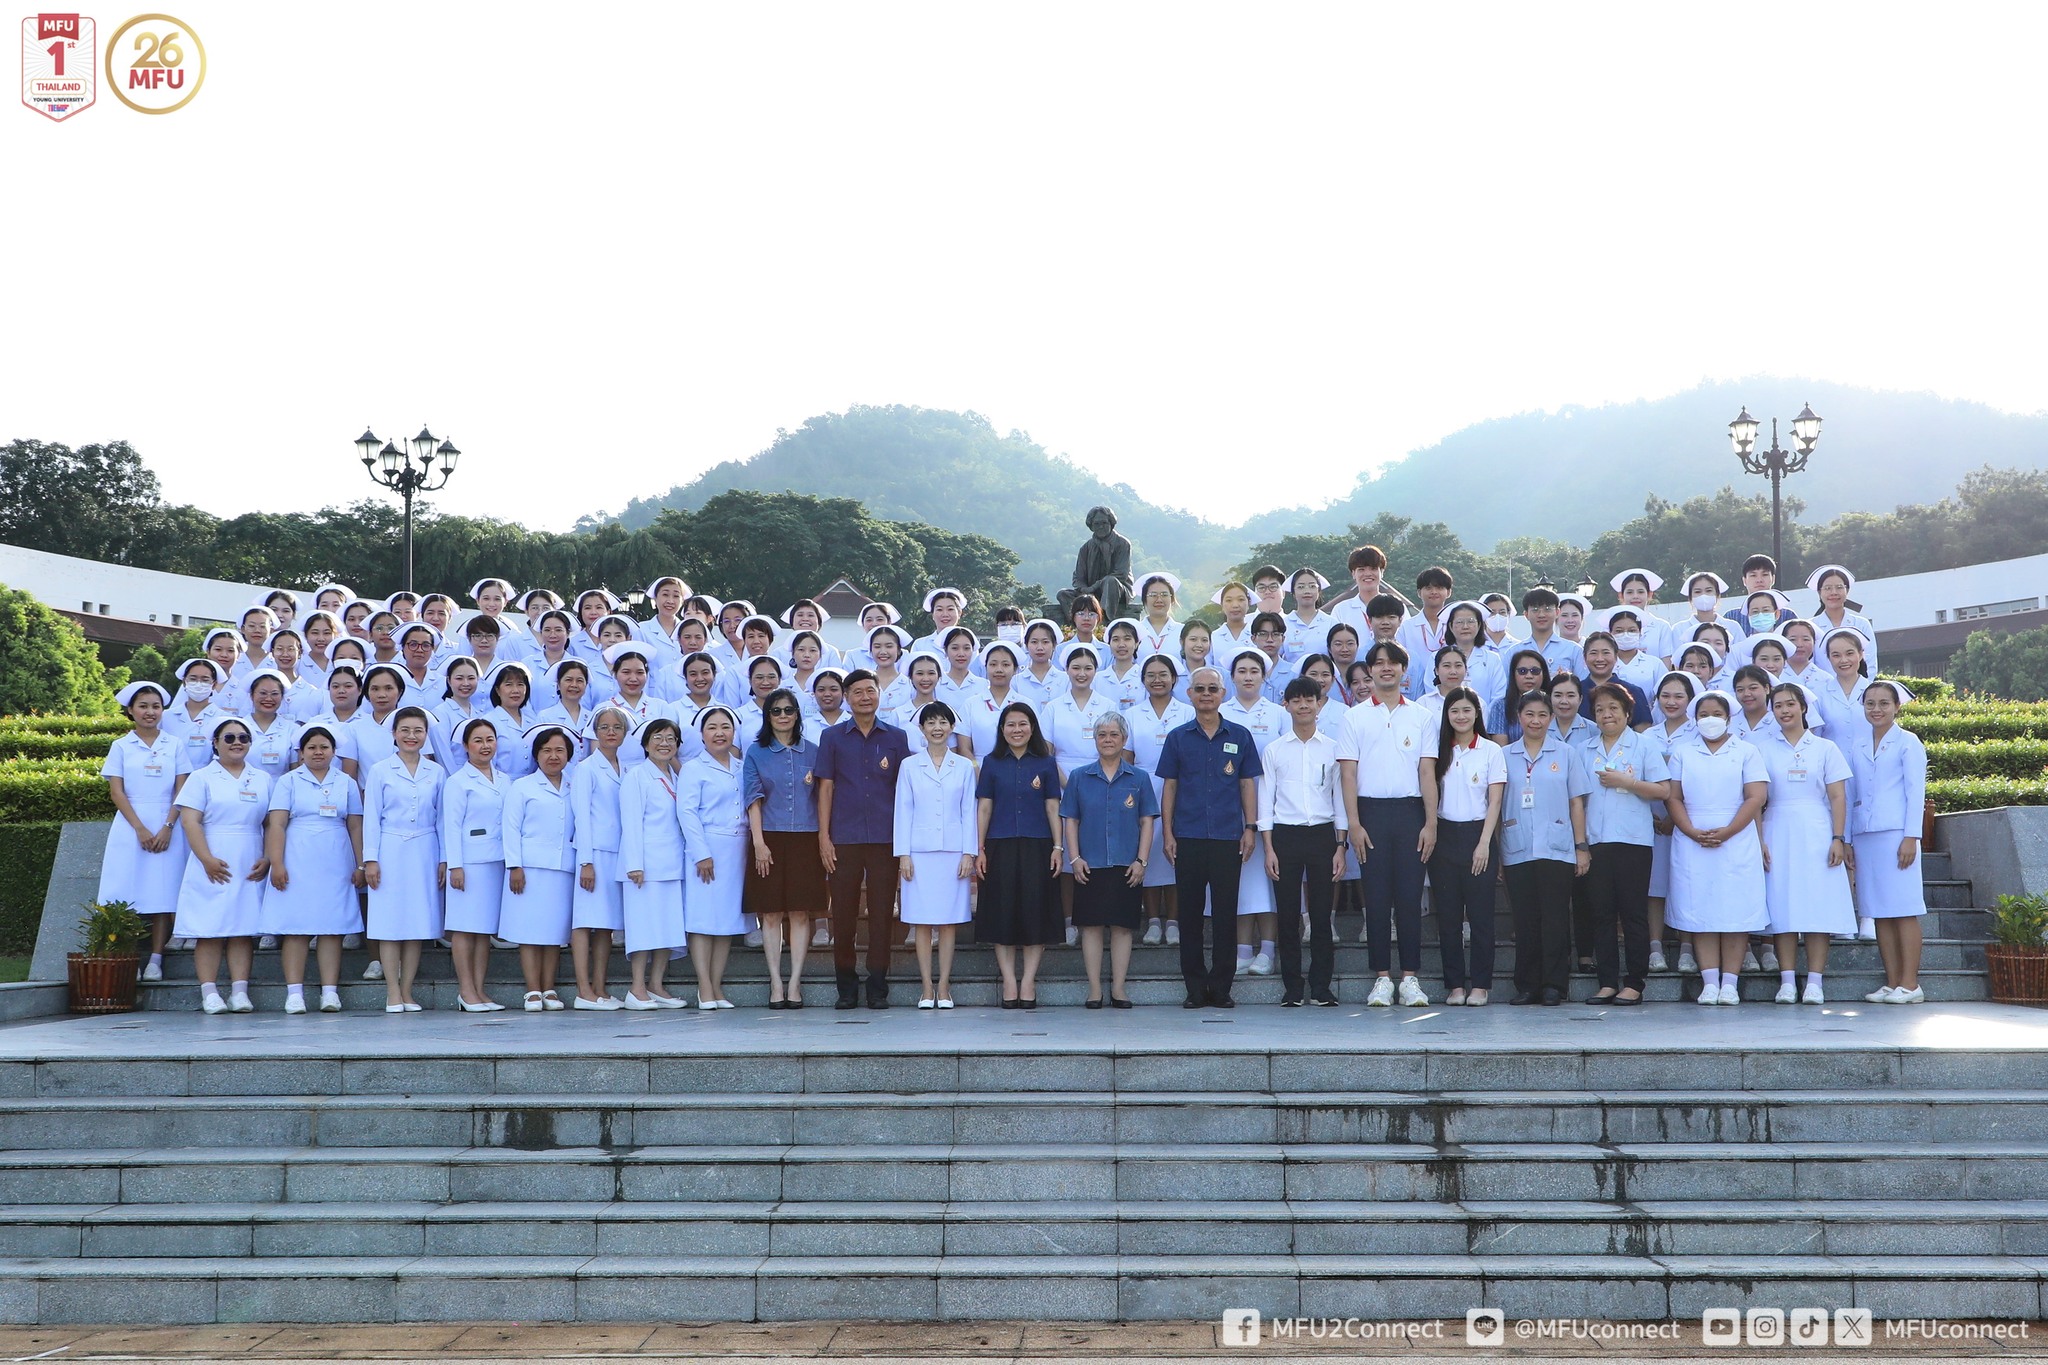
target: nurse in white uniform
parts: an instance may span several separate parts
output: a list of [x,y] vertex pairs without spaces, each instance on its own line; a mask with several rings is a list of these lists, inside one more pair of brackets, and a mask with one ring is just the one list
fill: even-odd
[[[1123,713],[1129,730],[1131,763],[1150,777],[1156,802],[1163,798],[1163,780],[1157,776],[1158,761],[1167,733],[1196,718],[1192,706],[1174,695],[1181,678],[1175,655],[1162,652],[1148,656],[1140,663],[1140,675],[1145,691],[1143,699]],[[1176,902],[1174,868],[1160,844],[1156,844],[1147,862],[1143,884],[1148,920],[1142,941],[1147,944],[1179,944],[1180,932]]]
[[1060,628],[1048,618],[1036,618],[1026,624],[1022,639],[1025,655],[1022,667],[1016,676],[1013,684],[1023,698],[1037,708],[1043,721],[1046,706],[1067,684],[1055,659],[1061,640]]
[[[1283,707],[1269,699],[1267,682],[1270,659],[1262,649],[1252,648],[1239,651],[1227,664],[1232,694],[1219,708],[1222,716],[1249,729],[1260,754],[1275,740],[1291,730],[1291,720]],[[1242,863],[1239,892],[1239,969],[1254,975],[1271,975],[1277,950],[1273,889],[1262,858],[1255,855]]]
[[620,845],[618,858],[625,940],[632,981],[623,1006],[630,1011],[683,1007],[683,1002],[668,991],[664,978],[673,951],[686,948],[684,869],[685,847],[677,810],[679,728],[673,719],[658,716],[637,732],[646,760],[627,769],[620,788]]
[[1675,828],[1666,922],[1692,937],[1702,970],[1701,1004],[1740,1004],[1738,981],[1748,935],[1768,929],[1765,878],[1757,822],[1769,789],[1768,772],[1757,749],[1730,733],[1737,707],[1729,693],[1708,691],[1691,703],[1690,714],[1698,737],[1674,746],[1671,762],[1671,794],[1667,803]]
[[[1015,679],[1021,664],[1021,645],[995,639],[983,647],[978,660],[982,674],[982,689],[963,709],[956,707],[964,716],[962,726],[967,732],[977,764],[996,752],[999,741],[999,723],[1002,710],[1013,702],[1032,705],[1015,686]],[[813,720],[807,723],[820,732],[824,728]],[[809,715],[816,717],[815,709]]]
[[175,670],[174,677],[180,685],[171,705],[166,708],[162,721],[162,731],[181,741],[189,771],[195,771],[212,761],[212,727],[217,718],[230,713],[214,707],[213,696],[221,672],[209,659],[193,658],[184,662]]
[[[1670,670],[1659,680],[1651,701],[1655,719],[1644,735],[1655,742],[1668,775],[1673,751],[1681,741],[1697,736],[1690,719],[1691,701],[1706,689],[1699,679],[1688,673]],[[1650,943],[1649,970],[1657,973],[1668,969],[1663,947],[1667,900],[1669,895],[1673,828],[1666,801],[1652,801],[1654,840],[1648,911]],[[1698,969],[1689,937],[1682,940],[1679,970],[1688,973]]]
[[[950,750],[956,719],[946,703],[935,702],[924,707],[915,720],[924,743],[905,760],[896,786],[894,812],[894,851],[899,861],[900,918],[912,927],[921,980],[920,1009],[952,1009],[950,976],[957,926],[971,920],[970,895],[977,843],[976,774],[973,763]],[[933,974],[934,939],[939,953],[936,983]]]
[[368,768],[364,791],[363,857],[368,898],[367,937],[377,940],[387,993],[386,1013],[417,1012],[422,1008],[411,995],[423,943],[440,938],[443,926],[442,893],[445,876],[440,833],[441,791],[445,778],[439,765],[424,755],[429,723],[423,710],[409,707],[397,711],[391,728],[396,752]]
[[1777,1003],[1799,1003],[1794,967],[1799,937],[1805,937],[1808,974],[1803,1003],[1826,1004],[1823,981],[1830,937],[1854,932],[1855,916],[1849,876],[1849,763],[1838,747],[1809,728],[1812,699],[1798,683],[1782,683],[1771,691],[1771,705],[1778,724],[1777,732],[1755,741],[1768,771],[1770,794],[1764,815],[1767,908],[1776,942],[1781,981]]
[[501,731],[489,717],[467,721],[458,735],[467,761],[447,778],[441,800],[441,842],[447,873],[444,927],[452,941],[452,957],[458,979],[460,1009],[466,1012],[491,1012],[494,1008],[486,989],[491,938],[499,934],[505,876],[503,837],[504,805],[513,781],[496,763],[499,749],[520,743],[518,734]]
[[[268,867],[263,848],[262,826],[268,812],[271,782],[267,774],[246,762],[251,731],[240,717],[220,716],[211,727],[214,760],[191,774],[175,798],[190,854],[179,888],[174,936],[196,940],[194,964],[202,995],[202,1008],[210,1014],[251,1011],[247,985]],[[223,1004],[216,981],[224,952],[229,960],[231,999]]]
[[1155,654],[1165,654],[1172,658],[1179,658],[1182,623],[1173,619],[1172,613],[1176,606],[1180,580],[1173,574],[1163,571],[1152,571],[1138,577],[1134,585],[1134,599],[1141,609],[1137,624],[1139,636],[1137,654],[1141,661]]
[[288,771],[272,785],[266,832],[266,853],[270,862],[270,884],[258,917],[262,934],[280,939],[280,962],[287,989],[286,1014],[304,1014],[305,965],[310,941],[317,939],[322,1012],[337,1012],[342,1007],[338,993],[343,937],[363,931],[363,921],[356,889],[362,884],[362,806],[359,788],[340,767],[334,733],[327,727],[315,725],[300,733],[298,745],[303,764]]
[[499,914],[499,936],[519,946],[527,1012],[559,1011],[566,1008],[554,989],[561,948],[569,941],[577,860],[568,768],[576,749],[576,738],[561,724],[538,725],[517,741],[528,746],[536,771],[513,782],[504,800],[502,839],[506,886]]
[[161,980],[161,960],[175,919],[179,890],[189,854],[182,826],[172,806],[192,767],[181,739],[161,728],[170,693],[157,683],[144,681],[124,686],[117,699],[136,727],[112,743],[100,771],[117,814],[107,837],[96,898],[101,902],[127,901],[152,924],[152,953],[143,973],[146,980]]
[[745,814],[743,757],[736,742],[738,721],[733,709],[716,704],[700,712],[696,720],[703,751],[683,766],[677,782],[676,811],[685,846],[686,894],[684,918],[690,956],[697,976],[699,1010],[734,1008],[722,991],[722,978],[733,939],[748,932],[755,920],[743,910],[744,880],[748,870],[749,831]]
[[1852,819],[1855,880],[1859,912],[1874,919],[1886,976],[1886,985],[1864,997],[1872,1003],[1919,1004],[1925,999],[1919,980],[1922,943],[1921,917],[1925,912],[1919,834],[1924,821],[1927,753],[1918,737],[1896,724],[1901,707],[1912,699],[1903,685],[1883,678],[1868,684],[1863,700],[1869,731],[1849,752],[1854,773]]
[[591,719],[592,753],[575,766],[571,780],[572,818],[578,868],[571,915],[571,949],[577,980],[576,1009],[606,1011],[621,1008],[618,998],[609,996],[607,972],[613,938],[625,928],[617,860],[620,843],[620,790],[626,771],[622,752],[633,729],[631,719],[620,708],[604,707]]
[[[1635,611],[1641,634],[1640,647],[1659,661],[1669,661],[1674,647],[1671,625],[1649,610],[1664,582],[1660,575],[1647,568],[1624,569],[1610,579],[1610,587],[1617,595],[1620,604]],[[1611,615],[1603,628],[1616,634]]]
[[1877,650],[1874,625],[1865,617],[1849,609],[1847,603],[1857,581],[1845,566],[1827,563],[1815,569],[1805,582],[1817,593],[1819,605],[1812,618],[1817,628],[1824,632],[1840,628],[1854,629],[1863,638],[1866,649],[1866,661],[1874,674],[1877,666]]

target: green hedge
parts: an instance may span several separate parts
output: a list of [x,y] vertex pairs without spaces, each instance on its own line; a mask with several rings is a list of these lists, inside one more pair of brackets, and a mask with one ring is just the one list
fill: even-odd
[[62,827],[59,822],[0,824],[0,955],[26,955],[32,953],[41,918],[45,896]]
[[2020,738],[1991,742],[1961,741],[1938,741],[1926,743],[1930,779],[1997,777],[2040,781],[2048,770],[2048,738]]
[[0,734],[21,733],[64,735],[105,735],[111,737],[126,733],[132,726],[125,716],[117,714],[110,716],[66,716],[31,714],[0,715]]
[[1953,685],[1943,679],[1881,673],[1880,677],[1893,679],[1904,685],[1914,696],[1916,704],[1934,702],[1953,698],[1956,694]]
[[1926,793],[1942,813],[2012,805],[2048,805],[2048,779],[2022,780],[2003,777],[1966,777],[1943,779],[1929,779]]
[[105,757],[117,736],[91,733],[58,734],[0,728],[0,759],[15,758],[48,759],[100,759]]
[[1906,712],[1900,720],[1903,725],[1930,745],[1943,742],[1970,742],[1993,743],[2039,738],[2048,739],[2048,709],[1984,708],[1976,710],[1921,710],[1916,707]]
[[25,822],[99,820],[110,819],[114,814],[106,782],[98,776],[97,762],[16,760],[0,763],[0,825]]

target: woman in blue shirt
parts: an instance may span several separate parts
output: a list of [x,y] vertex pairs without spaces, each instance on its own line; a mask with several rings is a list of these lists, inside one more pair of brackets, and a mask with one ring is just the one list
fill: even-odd
[[1562,1005],[1569,982],[1572,879],[1590,869],[1584,805],[1590,786],[1582,753],[1559,738],[1553,728],[1551,702],[1542,691],[1520,695],[1514,704],[1523,739],[1506,749],[1505,762],[1507,779],[1502,820],[1503,858],[1515,929],[1515,1005]]
[[[759,922],[770,981],[769,1009],[802,1009],[801,976],[810,940],[806,922],[826,909],[826,880],[817,840],[818,822],[813,772],[818,750],[815,742],[804,738],[802,708],[794,691],[782,687],[766,696],[763,707],[764,721],[744,759],[743,793],[752,845],[754,876],[747,879],[743,906]],[[786,988],[781,972],[781,950],[786,936],[789,950],[789,973]]]
[[1104,929],[1110,930],[1112,969],[1111,1006],[1124,1010],[1132,1006],[1124,990],[1131,946],[1143,910],[1142,888],[1158,811],[1149,775],[1122,761],[1129,742],[1128,727],[1120,713],[1110,712],[1100,717],[1092,728],[1098,759],[1071,772],[1061,806],[1067,845],[1071,846],[1075,882],[1074,921],[1079,929],[1090,986],[1087,1008],[1102,1008],[1101,960]]
[[[996,747],[982,763],[976,785],[978,835],[977,871],[982,881],[976,917],[976,941],[992,944],[1002,978],[1002,1009],[1036,1009],[1035,980],[1045,947],[1064,940],[1064,924],[1056,880],[1062,853],[1059,825],[1060,778],[1057,764],[1041,732],[1035,709],[1024,701],[1007,704],[998,718]],[[1016,969],[1017,948],[1023,949],[1021,980]]]
[[[1654,854],[1656,812],[1652,803],[1666,796],[1668,775],[1660,743],[1649,735],[1629,728],[1638,695],[1617,680],[1595,686],[1591,702],[1598,733],[1582,747],[1590,778],[1586,809],[1589,873],[1584,882],[1591,908],[1593,948],[1600,985],[1590,1002],[1632,1006],[1642,1003],[1649,955],[1648,897]],[[1617,927],[1623,946],[1617,950]]]
[[1900,709],[1911,697],[1904,687],[1887,678],[1869,682],[1862,699],[1869,732],[1859,736],[1848,752],[1854,775],[1851,792],[1855,887],[1860,913],[1874,918],[1887,984],[1864,997],[1872,1003],[1917,1004],[1925,999],[1918,979],[1922,949],[1921,916],[1926,912],[1918,835],[1922,826],[1928,759],[1920,738],[1896,724]]

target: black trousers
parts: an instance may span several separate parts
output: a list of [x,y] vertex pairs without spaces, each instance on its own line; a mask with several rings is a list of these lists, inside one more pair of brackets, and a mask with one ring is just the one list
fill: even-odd
[[1516,962],[1514,976],[1517,991],[1537,993],[1549,988],[1563,993],[1568,989],[1571,963],[1570,904],[1576,864],[1549,859],[1538,859],[1506,865],[1505,873],[1515,929]]
[[[1177,839],[1174,863],[1182,927],[1180,954],[1186,992],[1214,999],[1230,995],[1236,968],[1238,894],[1242,863],[1237,840],[1201,839]],[[1205,960],[1201,916],[1205,895],[1209,903],[1210,960]]]
[[[1445,989],[1491,990],[1495,966],[1495,930],[1497,859],[1490,850],[1483,870],[1475,875],[1470,869],[1486,823],[1438,820],[1438,838],[1428,867],[1432,902],[1437,922]],[[1469,922],[1471,933],[1469,967],[1461,928]]]
[[869,995],[886,994],[900,866],[891,845],[886,843],[836,844],[836,866],[829,879],[835,974],[840,992],[848,995],[859,985],[857,938],[862,886],[865,879],[869,917],[867,958]]
[[1319,997],[1329,994],[1334,963],[1332,864],[1339,846],[1333,822],[1312,826],[1275,824],[1270,832],[1278,867],[1276,898],[1278,946],[1286,996],[1297,1000],[1303,996],[1303,975],[1301,966],[1300,915],[1304,886],[1310,926],[1310,965],[1307,981],[1308,991]]
[[1575,877],[1571,899],[1571,923],[1572,939],[1577,958],[1598,961],[1597,934],[1588,877]]
[[[1596,966],[1600,987],[1613,989],[1628,988],[1640,992],[1645,988],[1649,951],[1647,905],[1653,858],[1651,846],[1610,842],[1593,844],[1590,851],[1591,864],[1588,876],[1582,880],[1591,902]],[[1617,947],[1616,925],[1620,928],[1623,946]]]
[[1372,845],[1360,864],[1370,965],[1375,974],[1391,970],[1391,928],[1398,925],[1401,968],[1404,973],[1419,973],[1421,957],[1421,904],[1425,867],[1417,851],[1425,817],[1421,798],[1359,798],[1360,821]]

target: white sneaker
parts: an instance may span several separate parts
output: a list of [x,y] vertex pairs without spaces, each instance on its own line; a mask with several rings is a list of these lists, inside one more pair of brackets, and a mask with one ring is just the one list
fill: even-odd
[[277,948],[278,944],[277,938],[273,935],[266,934],[259,937],[256,946],[257,950],[273,950]]
[[1648,958],[1648,970],[1659,972],[1668,970],[1667,961],[1660,947],[1652,950]]
[[1161,922],[1154,918],[1149,924],[1141,940],[1145,945],[1157,945],[1162,942],[1163,932]]
[[214,1015],[228,1011],[228,1003],[216,992],[202,996],[202,1008],[205,1013]]
[[1393,1002],[1395,994],[1395,987],[1391,977],[1379,976],[1373,986],[1366,1002],[1369,1007],[1389,1007]]
[[1810,1005],[1824,1005],[1826,1002],[1822,986],[1810,979],[1801,997],[1801,1002]]
[[302,993],[295,995],[288,995],[284,1008],[284,1013],[290,1015],[304,1015],[308,1010]]
[[1892,996],[1886,1003],[1901,1005],[1919,1004],[1925,1001],[1924,988],[1917,987],[1910,990],[1906,990],[1902,988],[1894,988]]
[[1861,940],[1868,941],[1876,941],[1874,919],[1867,917],[1859,917],[1856,937]]
[[1368,927],[1362,924],[1358,935],[1357,942],[1361,944],[1365,944],[1369,943],[1369,931]]
[[241,1013],[253,1012],[253,1005],[248,996],[245,992],[234,992],[230,998],[229,1003],[230,1012]]
[[380,960],[372,960],[367,965],[362,974],[362,979],[375,981],[384,979],[384,970]]
[[1777,972],[1781,970],[1779,959],[1773,947],[1765,947],[1762,952],[1760,959],[1763,970],[1767,972]]
[[1246,968],[1249,973],[1255,975],[1270,975],[1273,970],[1273,962],[1270,956],[1260,951],[1252,957]]
[[1181,941],[1180,927],[1178,921],[1167,922],[1165,930],[1165,943],[1170,946],[1178,945]]
[[1398,993],[1398,1001],[1402,1006],[1417,1007],[1429,1006],[1430,1002],[1414,977],[1403,977],[1400,983]]
[[156,961],[151,961],[145,965],[140,978],[145,981],[161,981],[163,977],[160,963]]
[[1763,970],[1754,947],[1749,947],[1746,951],[1740,970],[1744,972],[1754,973]]
[[337,991],[323,989],[320,1000],[319,1008],[321,1012],[340,1012],[342,1008],[341,1001]]
[[346,950],[360,949],[364,941],[361,933],[350,933],[342,936],[341,943],[342,948]]
[[1796,986],[1791,982],[1782,983],[1775,997],[1775,1004],[1798,1004],[1798,992]]
[[1720,1002],[1718,988],[1709,989],[1703,986],[1696,1003],[1703,1006],[1718,1006]]
[[1682,974],[1697,974],[1699,970],[1696,958],[1691,949],[1682,947],[1679,955],[1678,971]]
[[1864,998],[1866,1002],[1877,1004],[1890,1004],[1897,988],[1887,985],[1865,994]]
[[829,923],[821,922],[815,928],[812,940],[812,947],[829,947],[833,945],[833,940]]
[[1070,923],[1066,926],[1065,935],[1065,945],[1071,948],[1078,944],[1078,928]]
[[1741,1002],[1738,985],[1725,979],[1718,990],[1718,1003],[1725,1006],[1738,1006]]
[[743,942],[745,946],[752,948],[760,948],[763,944],[763,935],[761,930],[757,927],[745,933]]

